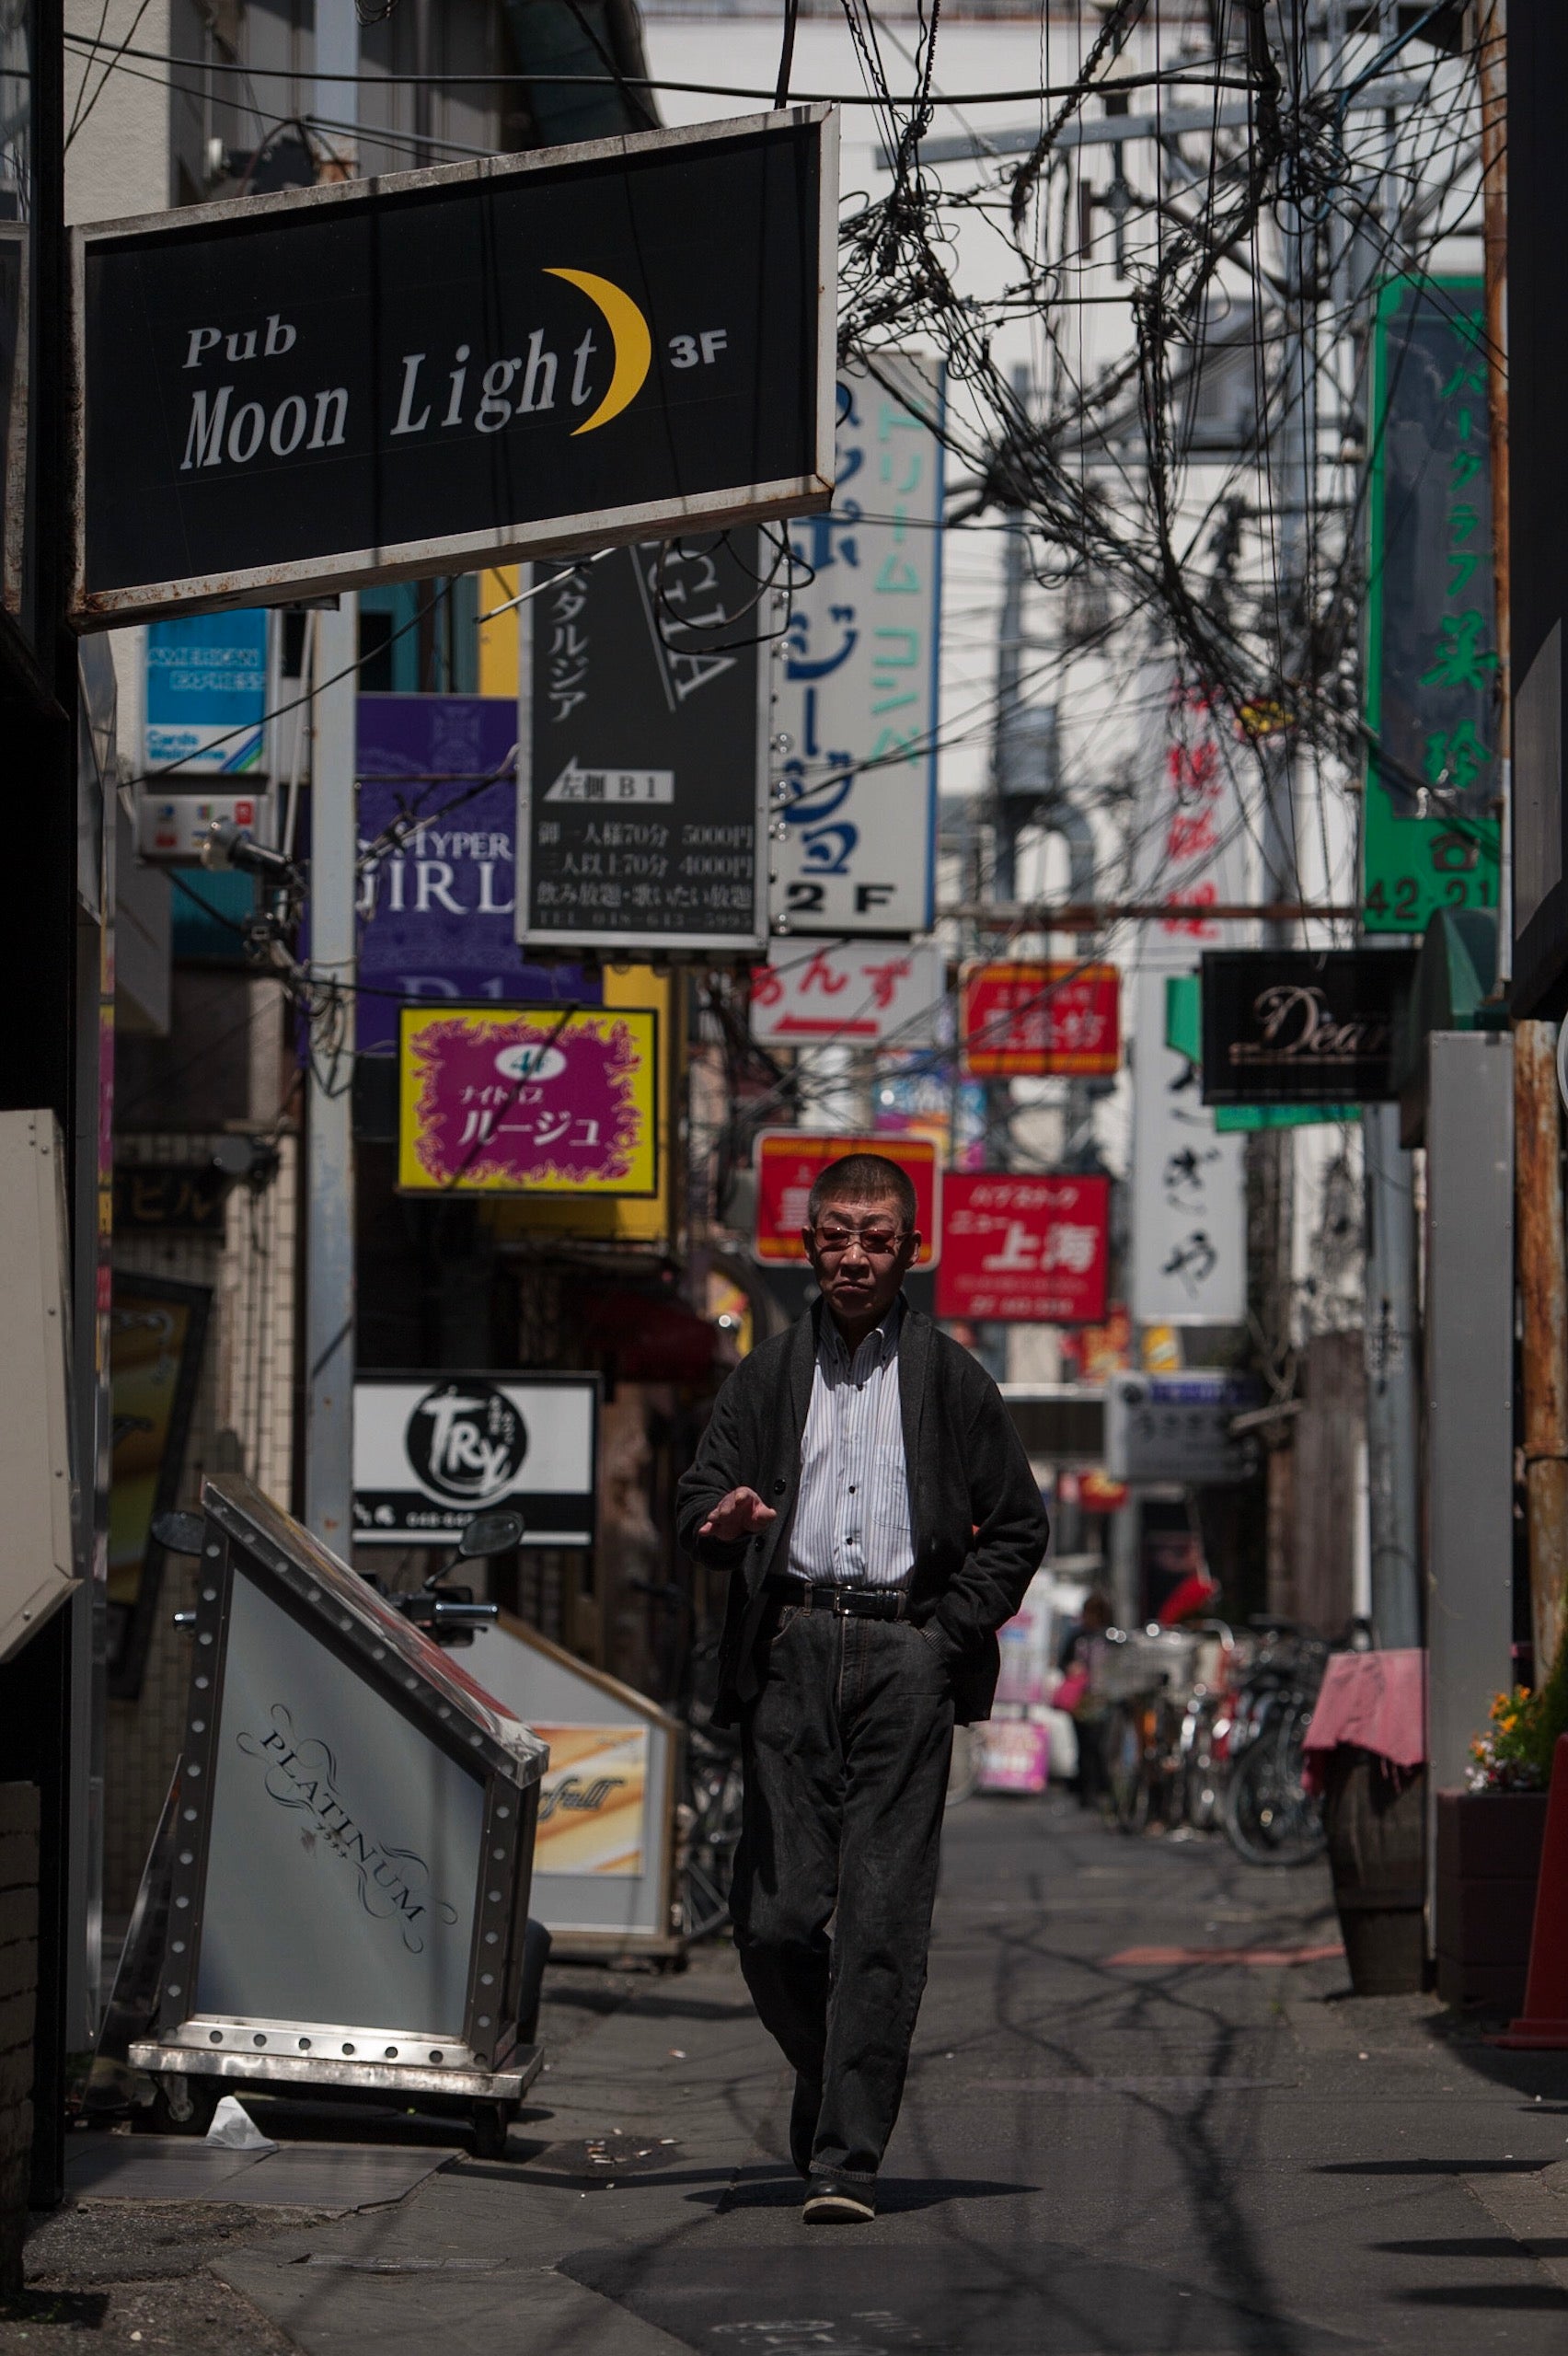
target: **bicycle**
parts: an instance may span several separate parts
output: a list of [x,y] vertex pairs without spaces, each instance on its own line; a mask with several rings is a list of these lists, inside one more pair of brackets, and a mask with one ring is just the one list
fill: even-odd
[[1317,1640],[1303,1637],[1291,1623],[1261,1623],[1266,1641],[1239,1698],[1232,1735],[1231,1762],[1223,1795],[1221,1819],[1228,1839],[1245,1862],[1293,1867],[1308,1864],[1322,1854],[1328,1840],[1320,1804],[1304,1785],[1305,1740],[1323,1673],[1326,1648]]

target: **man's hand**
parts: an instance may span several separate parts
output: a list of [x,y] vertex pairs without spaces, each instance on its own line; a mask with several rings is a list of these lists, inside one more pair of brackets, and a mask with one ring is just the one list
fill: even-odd
[[776,1511],[766,1505],[754,1489],[739,1485],[721,1499],[700,1527],[698,1535],[703,1538],[712,1537],[725,1543],[759,1532],[778,1518]]

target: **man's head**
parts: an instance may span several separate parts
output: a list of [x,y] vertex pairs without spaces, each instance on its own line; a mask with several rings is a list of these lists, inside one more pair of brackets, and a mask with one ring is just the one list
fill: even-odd
[[915,1188],[905,1171],[895,1161],[878,1154],[858,1153],[843,1157],[822,1172],[812,1189],[802,1239],[821,1291],[848,1339],[859,1341],[879,1322],[899,1292],[920,1245]]

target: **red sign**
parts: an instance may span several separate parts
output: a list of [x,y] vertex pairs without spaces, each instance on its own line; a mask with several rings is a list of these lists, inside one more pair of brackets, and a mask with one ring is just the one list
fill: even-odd
[[1114,1077],[1120,1061],[1118,969],[1113,965],[1032,961],[980,964],[965,973],[963,987],[963,1033],[964,1066],[976,1078],[1047,1077]]
[[876,1153],[897,1162],[909,1175],[917,1195],[917,1224],[924,1239],[917,1265],[928,1267],[940,1255],[942,1177],[933,1142],[913,1138],[836,1136],[797,1130],[761,1132],[755,1142],[756,1216],[755,1255],[761,1263],[805,1265],[806,1255],[800,1239],[814,1179],[833,1161],[850,1153]]
[[1094,1324],[1105,1316],[1111,1181],[1104,1176],[1035,1176],[1001,1173],[948,1173],[945,1188],[942,1261],[937,1287],[937,1313],[940,1318],[984,1322]]

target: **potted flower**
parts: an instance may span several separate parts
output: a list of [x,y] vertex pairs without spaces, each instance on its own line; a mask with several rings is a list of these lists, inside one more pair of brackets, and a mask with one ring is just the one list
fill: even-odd
[[1436,1969],[1438,1995],[1454,2006],[1483,2005],[1512,2013],[1522,2007],[1551,1766],[1557,1737],[1568,1729],[1568,1635],[1566,1631],[1547,1682],[1535,1692],[1519,1686],[1493,1697],[1487,1727],[1474,1740],[1466,1789],[1437,1795]]

